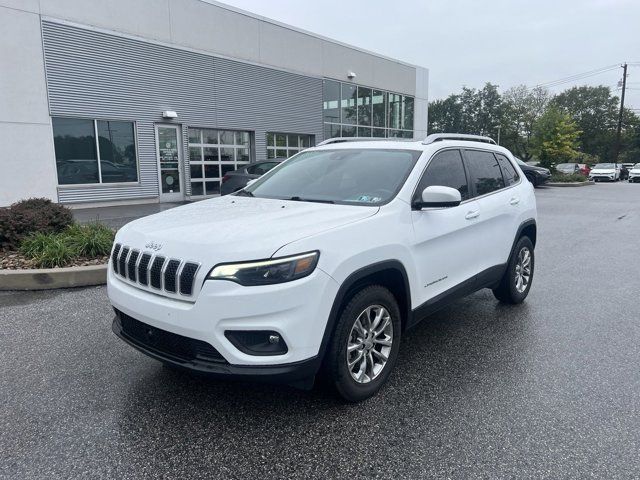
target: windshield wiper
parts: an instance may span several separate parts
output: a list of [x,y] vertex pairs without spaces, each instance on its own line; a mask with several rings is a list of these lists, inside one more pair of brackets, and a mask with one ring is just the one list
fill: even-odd
[[333,204],[336,203],[332,200],[317,199],[303,198],[299,196],[293,196],[287,199],[287,200],[296,201],[309,202],[322,203]]
[[254,195],[250,192],[243,189],[241,190],[237,190],[239,191],[235,192],[235,195],[239,196],[243,196],[254,197]]

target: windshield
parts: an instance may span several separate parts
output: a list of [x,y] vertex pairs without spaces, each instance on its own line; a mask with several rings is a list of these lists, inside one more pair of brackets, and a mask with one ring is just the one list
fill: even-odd
[[570,163],[567,163],[563,164],[558,164],[556,167],[556,169],[561,170],[575,170],[575,164]]
[[379,205],[387,202],[395,196],[422,152],[410,150],[378,149],[339,149],[307,151],[294,156],[262,177],[239,194],[265,198],[271,198],[332,203],[368,205]]
[[616,166],[612,163],[600,163],[595,165],[594,169],[614,169],[615,167]]

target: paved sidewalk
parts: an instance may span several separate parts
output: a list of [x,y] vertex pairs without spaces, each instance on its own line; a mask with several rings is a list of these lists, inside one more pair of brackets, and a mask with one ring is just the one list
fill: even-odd
[[114,228],[119,228],[133,220],[183,205],[190,202],[177,202],[175,203],[159,203],[131,205],[74,209],[73,212],[74,218],[81,223],[86,223],[94,221],[98,221]]

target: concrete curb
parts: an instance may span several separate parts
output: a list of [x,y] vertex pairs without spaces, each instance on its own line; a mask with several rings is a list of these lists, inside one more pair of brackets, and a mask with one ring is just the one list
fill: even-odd
[[107,264],[99,265],[45,269],[0,270],[0,291],[5,290],[40,290],[77,287],[97,285],[101,285],[106,283],[107,270]]
[[596,183],[592,181],[587,181],[585,182],[568,182],[564,183],[558,182],[551,182],[545,183],[545,186],[556,187],[581,187],[593,185]]

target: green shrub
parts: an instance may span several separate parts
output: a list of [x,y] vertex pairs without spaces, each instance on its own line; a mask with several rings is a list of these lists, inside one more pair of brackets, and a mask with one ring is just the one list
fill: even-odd
[[71,212],[68,208],[43,198],[34,198],[18,202],[7,208],[0,209],[0,250],[17,249],[23,239],[32,233],[55,233],[63,230],[73,223],[73,217]]
[[587,177],[581,174],[573,173],[575,174],[564,174],[556,172],[551,175],[551,182],[565,183],[580,182],[585,182],[589,179]]
[[57,234],[47,234],[37,232],[39,233],[32,234],[21,241],[20,248],[20,252],[25,256],[33,259],[42,254],[46,246],[50,244],[57,236]]
[[67,265],[76,255],[74,251],[67,243],[64,236],[57,234],[59,235],[50,235],[50,240],[45,244],[41,253],[34,257],[35,263],[39,268],[46,268],[63,267]]
[[64,233],[66,237],[66,242],[78,256],[96,257],[109,254],[112,247],[114,237],[114,233],[111,229],[100,223],[92,223],[84,225],[76,224],[68,228]]

